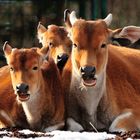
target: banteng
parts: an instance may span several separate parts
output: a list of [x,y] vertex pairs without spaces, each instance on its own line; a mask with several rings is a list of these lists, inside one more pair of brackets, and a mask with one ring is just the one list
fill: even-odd
[[66,121],[68,130],[79,131],[87,130],[90,131],[95,129],[106,129],[110,131],[121,131],[140,130],[140,79],[140,52],[136,50],[128,48],[122,47],[117,47],[109,44],[111,36],[110,30],[108,28],[112,20],[112,14],[109,14],[105,19],[101,20],[91,21],[87,21],[83,19],[77,19],[74,11],[70,13],[66,9],[65,14],[65,21],[73,44],[71,57],[65,67],[62,75],[63,77],[63,83],[65,87],[65,91],[67,95],[67,119]]
[[[6,127],[11,126],[19,126],[25,128],[29,128],[33,130],[45,131],[49,130],[58,129],[64,126],[64,96],[61,84],[59,71],[58,71],[57,67],[52,59],[47,60],[49,61],[44,60],[42,55],[40,49],[35,48],[27,49],[15,49],[17,48],[12,49],[10,45],[9,46],[6,41],[3,48],[9,68],[9,73],[6,68],[7,75],[5,79],[3,74],[1,75],[0,94],[0,100],[1,98],[0,107],[0,119],[1,125]],[[6,116],[5,118],[4,120],[4,116]]]
[[61,73],[63,68],[64,67],[71,52],[71,49],[72,43],[68,36],[68,33],[64,27],[55,25],[49,25],[48,28],[45,28],[40,22],[37,29],[38,37],[38,38],[43,47],[42,48],[42,52],[48,56],[52,57],[60,70]]

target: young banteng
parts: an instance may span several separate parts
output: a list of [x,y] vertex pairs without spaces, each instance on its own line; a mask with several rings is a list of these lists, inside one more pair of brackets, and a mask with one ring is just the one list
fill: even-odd
[[63,68],[64,67],[71,52],[71,49],[72,43],[68,36],[68,33],[64,27],[55,25],[49,25],[48,28],[45,28],[39,21],[39,24],[37,30],[38,38],[43,47],[42,48],[42,52],[47,55],[53,58],[55,62],[60,70],[61,73]]
[[62,75],[63,77],[63,83],[65,87],[65,91],[67,94],[67,127],[69,130],[78,131],[88,130],[89,131],[96,129],[106,129],[110,131],[121,131],[140,130],[140,77],[140,52],[136,50],[123,47],[117,47],[109,44],[109,40],[111,36],[110,32],[107,27],[111,24],[112,18],[112,14],[109,14],[105,19],[101,20],[92,21],[88,21],[81,19],[77,19],[74,11],[70,13],[66,10],[65,13],[65,20],[66,24],[69,29],[70,36],[73,43],[72,53],[71,58],[66,65]]
[[[53,60],[49,59],[48,61],[44,60],[42,55],[39,49],[35,48],[27,49],[12,49],[10,45],[6,42],[3,47],[10,73],[8,71],[7,74],[6,79],[1,76],[0,93],[0,119],[2,126],[19,126],[25,128],[29,128],[33,130],[44,131],[52,130],[54,129],[58,129],[64,126],[64,96],[61,84],[59,72]],[[3,119],[5,115],[7,118]]]

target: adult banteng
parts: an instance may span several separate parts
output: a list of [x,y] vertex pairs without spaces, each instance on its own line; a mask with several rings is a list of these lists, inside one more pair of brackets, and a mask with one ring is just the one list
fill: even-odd
[[112,14],[110,14],[104,19],[97,20],[93,21],[87,21],[83,19],[77,19],[74,11],[70,13],[67,9],[65,12],[65,22],[69,31],[70,37],[73,43],[72,53],[71,57],[65,67],[62,75],[63,77],[63,83],[65,87],[65,91],[67,95],[67,129],[75,131],[90,130],[94,130],[94,126],[97,129],[102,129],[104,128],[110,131],[121,131],[140,130],[140,79],[140,52],[136,50],[123,47],[117,47],[109,44],[110,40],[112,34],[108,28],[111,23],[112,19]]

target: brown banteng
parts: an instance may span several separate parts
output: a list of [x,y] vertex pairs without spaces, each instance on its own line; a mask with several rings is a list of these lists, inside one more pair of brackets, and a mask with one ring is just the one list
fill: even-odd
[[71,52],[71,48],[72,44],[71,41],[68,36],[68,33],[64,27],[55,25],[49,25],[48,28],[45,28],[40,22],[37,29],[38,37],[38,38],[43,47],[42,48],[42,52],[47,55],[53,58],[55,62],[60,70],[61,72]]
[[71,58],[66,65],[62,75],[63,77],[63,83],[65,87],[65,91],[68,95],[67,96],[67,126],[69,130],[79,131],[86,130],[94,130],[94,127],[98,129],[106,129],[110,131],[121,131],[140,130],[140,77],[140,52],[136,50],[123,47],[117,47],[112,45],[108,45],[111,35],[109,30],[107,26],[111,23],[112,19],[112,15],[110,13],[104,20],[88,21],[81,19],[77,19],[74,11],[70,13],[67,11],[65,11],[65,20],[66,24],[69,29],[71,39],[73,43],[72,53]]
[[[59,72],[57,69],[57,67],[52,59],[47,60],[49,61],[43,60],[42,54],[40,53],[40,49],[35,48],[27,49],[12,49],[11,46],[5,43],[3,48],[6,58],[10,72],[6,78],[5,80],[1,75],[0,96],[1,100],[0,105],[0,119],[2,126],[19,126],[25,128],[29,128],[33,130],[45,131],[49,130],[58,129],[64,125],[64,96],[61,84]],[[7,116],[5,120],[3,120],[3,116]]]

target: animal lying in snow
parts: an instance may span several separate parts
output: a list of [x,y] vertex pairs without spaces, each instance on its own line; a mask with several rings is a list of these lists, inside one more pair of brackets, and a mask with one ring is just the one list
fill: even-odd
[[[49,61],[44,60],[42,55],[40,49],[36,48],[26,49],[19,49],[13,48],[6,42],[3,47],[3,48],[8,65],[9,69],[8,72],[6,67],[6,71],[8,75],[5,79],[3,73],[0,77],[1,82],[0,87],[0,121],[1,127],[18,126],[24,128],[28,128],[34,130],[42,131],[46,131],[56,129],[61,129],[64,125],[64,96],[60,79],[60,75],[56,65],[52,59],[47,60]],[[5,68],[0,68],[5,70]]]
[[65,88],[65,92],[67,95],[66,99],[67,107],[67,121],[67,130],[80,131],[86,130],[89,131],[96,129],[106,129],[110,131],[127,131],[140,130],[140,77],[140,51],[128,48],[109,45],[110,41],[109,39],[111,35],[108,27],[111,23],[112,19],[112,14],[110,14],[104,19],[97,20],[93,21],[87,21],[83,19],[77,19],[76,15],[74,11],[70,13],[67,9],[65,12],[65,22],[69,31],[70,37],[73,44],[71,57],[64,68],[62,76],[63,78],[63,84]]

